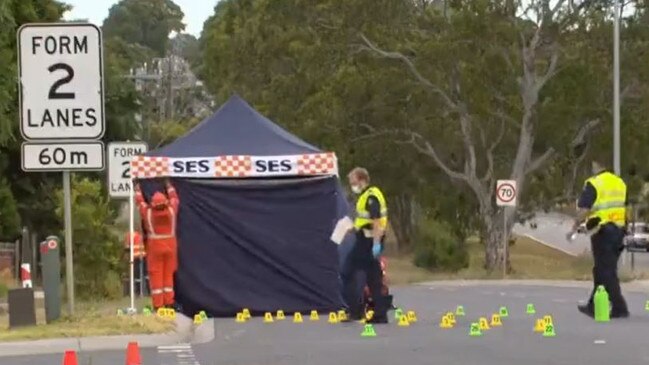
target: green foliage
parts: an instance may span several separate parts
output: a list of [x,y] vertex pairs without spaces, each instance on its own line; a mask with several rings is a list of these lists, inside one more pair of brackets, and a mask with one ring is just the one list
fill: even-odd
[[445,270],[456,271],[468,267],[469,261],[469,256],[462,239],[455,234],[451,225],[445,222],[431,219],[425,219],[419,224],[415,238],[413,263],[419,267],[431,270]]
[[[0,183],[2,198],[8,206],[0,208],[7,217],[0,217],[0,221],[7,218],[7,222],[0,223],[2,234],[10,235],[14,232],[6,232],[7,227],[22,224],[50,232],[54,221],[51,194],[53,181],[60,181],[60,174],[23,173],[20,164],[20,145],[22,141],[19,132],[17,73],[17,45],[16,32],[21,25],[27,23],[42,23],[58,21],[69,7],[60,1],[46,0],[39,1],[3,0],[0,4],[0,62],[4,70],[0,74],[0,175],[7,179]],[[11,202],[15,203],[22,219],[16,221]],[[59,176],[58,180],[52,179]],[[9,189],[5,188],[8,183]]]
[[19,236],[21,230],[20,221],[20,217],[18,213],[17,206],[9,185],[5,178],[0,178],[0,239],[12,240]]
[[138,44],[154,51],[157,56],[165,56],[168,45],[168,37],[172,31],[180,31],[184,29],[183,19],[184,15],[180,7],[170,0],[122,0],[110,8],[109,13],[103,24],[103,31],[106,38],[117,37],[129,43]]
[[[122,259],[122,248],[117,237],[111,232],[110,228],[114,220],[114,213],[110,208],[108,199],[102,189],[102,183],[85,178],[75,178],[71,183],[72,190],[73,248],[75,271],[75,291],[83,298],[117,298],[121,296],[121,284],[119,280],[119,275],[125,268],[125,264]],[[56,193],[57,204],[56,212],[61,222],[63,222],[63,192],[59,189]]]
[[149,141],[151,149],[158,148],[172,142],[185,134],[192,128],[198,124],[201,121],[197,119],[189,119],[191,120],[180,121],[172,120],[155,123],[151,125]]
[[[517,178],[521,195],[518,219],[541,209],[552,209],[560,202],[574,200],[586,172],[589,155],[611,150],[611,19],[598,3],[584,1],[579,14],[570,17],[567,5],[551,16],[541,1],[531,10],[545,13],[519,17],[521,2],[480,0],[435,2],[343,0],[306,1],[302,0],[226,0],[219,2],[201,34],[202,61],[198,68],[209,90],[221,101],[236,91],[266,115],[309,141],[338,154],[341,172],[357,164],[369,168],[373,181],[387,191],[394,231],[406,244],[417,214],[432,216],[450,223],[455,234],[465,237],[478,231],[502,229],[490,222],[496,215],[494,192],[495,179]],[[639,176],[645,177],[647,168],[640,160],[647,152],[646,101],[649,94],[646,43],[649,32],[644,4],[622,23],[622,97],[622,151],[624,171],[634,166]],[[579,141],[575,138],[588,121],[600,120],[598,127],[587,130]],[[489,242],[489,266],[497,262],[496,242]],[[537,29],[536,15],[544,18],[535,48],[530,48]],[[556,70],[544,76],[557,53]],[[541,156],[552,156],[538,165]],[[633,181],[632,190],[643,185]],[[483,237],[498,237],[492,232]]]

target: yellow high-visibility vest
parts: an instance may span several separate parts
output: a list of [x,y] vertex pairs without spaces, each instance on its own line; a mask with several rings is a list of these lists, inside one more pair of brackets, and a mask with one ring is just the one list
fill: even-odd
[[596,200],[593,205],[589,219],[596,218],[600,219],[599,226],[608,223],[613,223],[621,227],[625,226],[626,218],[626,199],[627,187],[623,180],[615,174],[608,172],[603,172],[586,180],[586,183],[590,183],[596,190]]
[[372,223],[369,211],[367,211],[366,206],[368,200],[371,195],[379,201],[381,214],[380,221],[381,228],[385,230],[388,223],[387,208],[387,204],[384,196],[380,189],[374,186],[372,186],[365,190],[359,197],[356,204],[356,216],[354,226],[356,230],[360,230],[365,226]]

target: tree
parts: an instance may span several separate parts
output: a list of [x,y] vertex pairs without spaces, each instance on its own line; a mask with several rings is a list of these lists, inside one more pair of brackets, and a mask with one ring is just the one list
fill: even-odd
[[[17,48],[16,32],[19,26],[25,23],[40,23],[57,21],[69,7],[61,2],[51,0],[35,1],[7,0],[0,2],[0,62],[4,68],[0,76],[0,172],[6,180],[0,184],[2,191],[3,199],[7,205],[3,214],[7,214],[4,221],[0,217],[0,229],[8,235],[20,229],[20,224],[41,224],[45,227],[52,227],[47,224],[53,222],[53,212],[48,206],[51,198],[47,200],[49,180],[50,174],[26,174],[21,170],[20,161],[20,148],[21,140],[19,132],[18,115],[17,74]],[[12,202],[16,204],[21,219],[17,221],[13,211]]]
[[[559,117],[557,109],[566,106],[565,101],[555,99],[560,93],[548,93],[551,84],[560,85],[563,80],[558,80],[563,43],[579,49],[579,45],[570,41],[587,31],[578,20],[588,10],[588,2],[581,3],[575,8],[566,7],[565,2],[533,1],[525,8],[513,2],[473,1],[453,3],[447,14],[427,10],[423,15],[427,20],[413,32],[407,51],[388,51],[376,44],[365,35],[361,35],[365,49],[383,58],[395,60],[403,64],[422,89],[427,91],[437,110],[438,117],[448,128],[449,137],[458,142],[461,150],[451,148],[451,154],[461,155],[461,161],[457,164],[449,157],[448,144],[441,144],[426,130],[428,126],[405,122],[396,132],[406,136],[413,147],[429,158],[453,180],[462,182],[471,189],[479,205],[483,239],[486,245],[485,260],[487,269],[494,269],[507,259],[501,243],[503,234],[511,231],[516,214],[515,210],[501,211],[494,205],[495,179],[506,178],[516,180],[519,194],[526,192],[528,177],[553,158],[563,142],[574,144],[588,135],[600,122],[599,115],[581,110],[574,112],[575,119],[560,131],[546,132],[556,139],[540,138],[544,126],[552,128],[557,125],[548,121],[554,118],[565,121],[565,117]],[[508,227],[501,226],[502,214],[507,214]],[[577,85],[587,92],[591,90],[591,84]],[[439,27],[438,33],[424,32],[435,26]],[[574,137],[568,142],[557,133]],[[570,90],[575,95],[582,95],[583,90]],[[566,59],[564,67],[570,64]]]
[[104,21],[102,29],[106,38],[118,37],[129,43],[134,43],[152,49],[158,57],[166,55],[168,44],[168,38],[172,31],[181,32],[185,27],[182,22],[184,15],[180,7],[170,0],[122,0],[110,8],[108,17]]
[[[74,219],[73,230],[75,273],[75,290],[83,298],[119,298],[122,294],[122,288],[120,274],[125,272],[126,264],[122,256],[123,248],[111,230],[115,214],[110,208],[109,199],[103,191],[101,181],[75,177],[72,182],[71,202],[72,212]],[[63,192],[59,188],[56,192],[56,212],[61,228],[63,221]]]
[[[574,200],[589,156],[610,149],[611,19],[602,2],[554,1],[402,1],[328,0],[320,2],[249,0],[220,2],[206,24],[200,40],[202,52],[201,75],[209,89],[222,101],[234,90],[252,102],[261,111],[304,138],[337,153],[342,172],[357,164],[370,168],[373,178],[387,188],[391,218],[398,237],[406,249],[418,215],[428,215],[448,222],[460,237],[479,231],[484,243],[487,268],[494,269],[505,260],[502,249],[502,213],[494,204],[495,179],[512,178],[518,181],[522,200],[516,212],[508,212],[510,226],[533,215],[538,209],[551,209]],[[633,26],[632,21],[640,22],[642,10],[623,23],[629,47],[623,48],[624,57],[631,65],[623,73],[623,98],[630,103],[623,113],[624,125],[636,130],[624,133],[623,154],[642,156],[649,150],[642,140],[646,128],[639,127],[646,107],[645,67],[640,65],[647,57],[640,51],[647,27]]]

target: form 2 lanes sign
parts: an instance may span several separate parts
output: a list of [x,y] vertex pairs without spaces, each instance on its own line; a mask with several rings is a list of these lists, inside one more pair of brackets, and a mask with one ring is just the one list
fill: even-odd
[[84,139],[100,139],[105,132],[102,44],[101,32],[98,27],[92,24],[76,23],[57,23],[53,24],[25,24],[18,31],[19,53],[18,57],[20,81],[19,86],[21,132],[24,138],[29,140]]

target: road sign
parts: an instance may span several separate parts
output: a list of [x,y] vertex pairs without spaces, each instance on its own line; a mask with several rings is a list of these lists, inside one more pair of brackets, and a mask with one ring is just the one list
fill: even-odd
[[517,195],[516,180],[498,180],[496,188],[496,201],[498,206],[516,206]]
[[117,198],[128,198],[131,187],[130,163],[133,157],[147,152],[149,146],[144,142],[113,142],[108,144],[108,184],[109,196]]
[[48,24],[25,24],[18,29],[19,100],[20,108],[21,133],[25,139],[32,140],[75,139],[101,139],[105,130],[102,45],[101,31],[96,25],[82,23],[52,23]]
[[23,171],[99,171],[104,169],[104,144],[100,141],[89,141],[87,142],[26,142],[22,144],[22,153],[21,158]]

